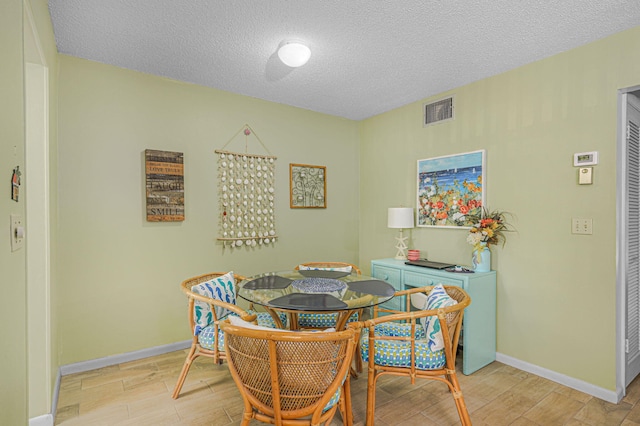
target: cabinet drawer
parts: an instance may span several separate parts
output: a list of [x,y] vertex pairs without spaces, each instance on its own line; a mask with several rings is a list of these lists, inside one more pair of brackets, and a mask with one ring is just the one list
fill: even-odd
[[439,284],[456,286],[463,288],[464,281],[459,279],[425,274],[421,274],[408,271],[405,271],[404,275],[403,284],[405,288],[410,287],[416,287],[431,286]]
[[393,286],[396,290],[400,290],[401,284],[401,280],[400,278],[401,274],[401,270],[391,268],[374,265],[372,272],[373,277],[387,282]]

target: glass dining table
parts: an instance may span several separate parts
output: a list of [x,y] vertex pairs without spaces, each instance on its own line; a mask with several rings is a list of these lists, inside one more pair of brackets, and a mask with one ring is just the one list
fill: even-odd
[[335,329],[340,330],[344,329],[349,318],[355,312],[386,302],[394,296],[394,288],[384,281],[369,277],[340,271],[318,270],[291,270],[286,271],[262,273],[248,278],[239,283],[237,296],[251,303],[263,306],[272,317],[278,327],[285,328],[278,312],[285,312],[288,316],[289,329],[298,329],[298,313],[338,313]]

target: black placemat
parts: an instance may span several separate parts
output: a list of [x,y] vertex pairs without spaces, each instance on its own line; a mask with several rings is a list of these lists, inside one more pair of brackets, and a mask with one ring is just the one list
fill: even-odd
[[379,296],[384,296],[386,297],[394,295],[395,291],[392,286],[384,281],[378,280],[366,280],[364,281],[349,282],[348,286],[350,290],[363,293]]
[[310,278],[330,278],[335,279],[350,275],[350,272],[342,271],[320,270],[299,270],[298,272],[305,277]]
[[264,276],[253,280],[247,283],[242,288],[248,290],[253,290],[282,289],[286,288],[291,284],[293,280],[276,275],[270,275],[268,276]]
[[280,308],[298,310],[322,311],[323,310],[338,310],[348,308],[348,305],[342,301],[331,295],[319,293],[291,293],[272,300],[269,302],[269,306]]

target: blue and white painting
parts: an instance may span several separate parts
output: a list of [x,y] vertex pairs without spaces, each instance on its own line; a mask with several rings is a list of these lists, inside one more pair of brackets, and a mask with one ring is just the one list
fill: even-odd
[[417,166],[418,173],[417,192],[417,226],[458,227],[471,227],[470,215],[480,216],[485,196],[485,181],[484,176],[485,150],[419,160]]

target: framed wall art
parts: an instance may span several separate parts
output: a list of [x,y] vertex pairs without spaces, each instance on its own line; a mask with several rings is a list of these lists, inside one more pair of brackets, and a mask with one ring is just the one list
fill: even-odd
[[485,201],[485,149],[471,152],[420,160],[417,163],[417,227],[446,227],[455,228],[462,227],[471,228],[471,222],[467,216],[472,215],[480,215]]
[[302,164],[290,164],[290,208],[326,208],[326,166],[317,166]]
[[169,222],[184,221],[185,217],[184,210],[184,176],[183,153],[153,150],[146,149],[145,154],[146,190],[146,213],[147,221],[154,222]]

